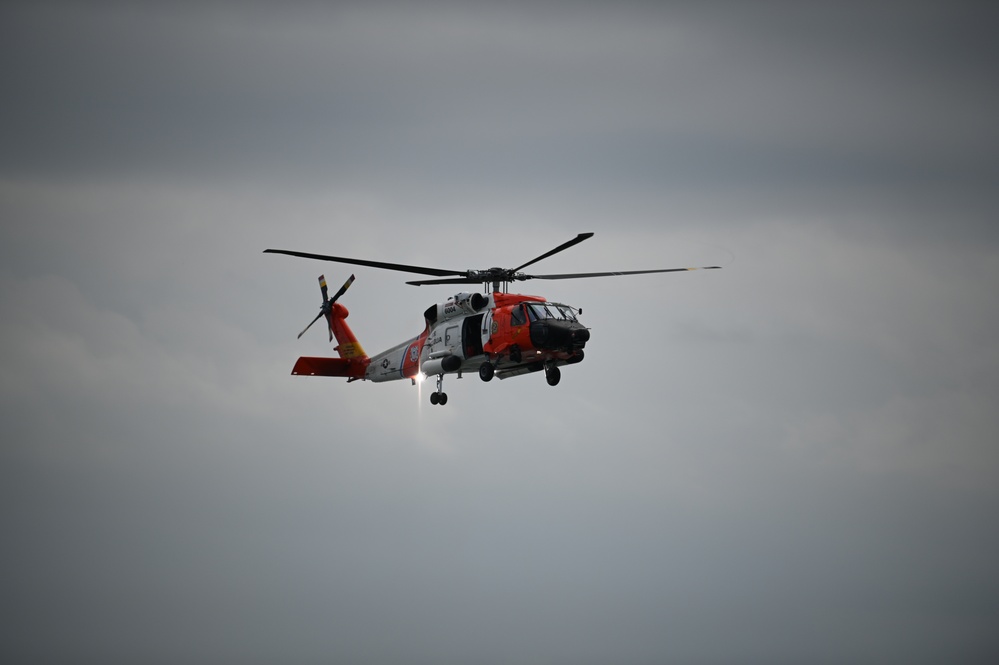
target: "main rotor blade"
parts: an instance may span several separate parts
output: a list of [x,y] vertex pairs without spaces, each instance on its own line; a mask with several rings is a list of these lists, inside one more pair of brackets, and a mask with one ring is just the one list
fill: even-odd
[[[355,276],[352,274],[339,290],[336,292],[330,301],[331,304],[337,301],[337,299],[343,295],[348,289],[351,285],[355,279]],[[325,286],[324,289],[325,292]]]
[[456,276],[465,275],[467,271],[458,271],[434,268],[358,259],[332,256],[287,250],[273,249],[266,249],[263,253],[271,253],[282,254],[304,258],[336,262],[355,265],[435,276]]
[[705,269],[720,269],[722,266],[707,266],[705,267],[694,267],[630,271],[599,272],[585,273],[556,274],[540,275],[524,275],[522,279],[541,279],[554,280],[598,277],[621,276],[629,275],[691,271]]
[[298,339],[300,339],[305,333],[324,313],[323,311],[320,311],[318,315],[309,323],[303,331],[298,334]]
[[520,270],[539,261],[569,248],[593,236],[593,233],[580,233],[573,239],[553,249],[546,253],[541,255],[522,265],[512,269],[510,272],[515,273]]
[[427,285],[456,284],[480,284],[491,280],[485,280],[480,278],[460,277],[456,278],[452,278],[432,280],[425,280],[407,281],[406,284],[418,286]]

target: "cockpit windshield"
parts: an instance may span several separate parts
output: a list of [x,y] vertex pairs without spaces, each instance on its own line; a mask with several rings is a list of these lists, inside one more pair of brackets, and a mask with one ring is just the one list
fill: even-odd
[[577,320],[571,308],[565,305],[550,303],[532,303],[528,305],[528,313],[531,321],[550,319],[573,321]]

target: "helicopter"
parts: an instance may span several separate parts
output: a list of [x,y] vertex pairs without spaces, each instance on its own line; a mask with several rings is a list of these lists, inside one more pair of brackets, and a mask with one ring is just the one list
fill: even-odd
[[481,380],[504,379],[543,371],[550,387],[560,383],[561,367],[582,362],[591,331],[578,320],[583,310],[539,296],[509,293],[510,283],[536,279],[555,280],[676,272],[721,268],[712,266],[643,270],[532,275],[523,273],[523,269],[592,237],[594,233],[580,233],[574,238],[514,268],[494,268],[459,271],[277,249],[266,249],[264,252],[424,275],[436,278],[408,281],[409,285],[483,284],[485,293],[460,292],[425,309],[425,327],[421,333],[374,356],[369,357],[346,322],[350,311],[338,301],[355,281],[353,273],[330,299],[324,274],[319,277],[322,301],[318,315],[298,335],[299,339],[320,317],[326,317],[330,343],[336,338],[338,357],[299,357],[292,370],[292,375],[345,377],[349,383],[361,379],[376,382],[409,379],[414,383],[436,375],[436,390],[429,395],[432,405],[446,405],[449,397],[443,390],[444,375],[477,372]]

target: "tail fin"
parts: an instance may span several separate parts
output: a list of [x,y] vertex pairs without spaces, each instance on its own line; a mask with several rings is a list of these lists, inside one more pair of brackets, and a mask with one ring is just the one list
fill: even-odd
[[340,358],[320,357],[299,357],[292,371],[293,375],[346,377],[350,380],[363,379],[370,360],[345,320],[349,313],[345,307],[338,303],[332,303],[327,314],[331,338],[335,337],[338,343],[335,348]]
[[346,307],[338,303],[333,303],[329,318],[329,328],[331,333],[336,339],[338,344],[335,348],[341,358],[352,359],[367,358],[367,355],[345,320],[349,313]]

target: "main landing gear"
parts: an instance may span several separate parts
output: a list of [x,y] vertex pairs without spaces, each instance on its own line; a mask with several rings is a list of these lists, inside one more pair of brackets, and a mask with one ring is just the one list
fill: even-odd
[[432,405],[446,405],[448,398],[447,394],[442,391],[442,386],[444,374],[437,374],[437,380],[436,391],[430,394],[430,401]]
[[493,364],[488,361],[484,361],[479,367],[478,372],[481,380],[485,382],[490,381],[493,377],[495,372],[495,368]]

